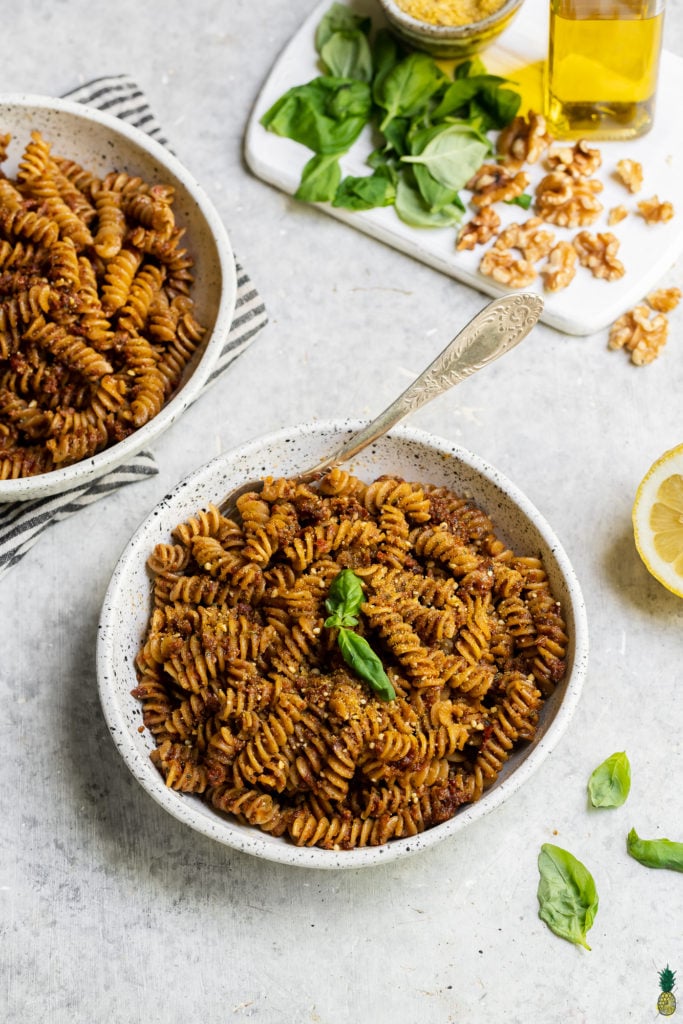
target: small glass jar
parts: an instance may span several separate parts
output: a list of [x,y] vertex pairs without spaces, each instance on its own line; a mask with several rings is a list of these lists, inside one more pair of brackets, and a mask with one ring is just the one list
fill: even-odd
[[633,138],[648,132],[653,122],[664,14],[664,0],[550,0],[550,28],[546,91],[546,112],[551,132],[557,137],[572,138],[583,136],[605,139]]

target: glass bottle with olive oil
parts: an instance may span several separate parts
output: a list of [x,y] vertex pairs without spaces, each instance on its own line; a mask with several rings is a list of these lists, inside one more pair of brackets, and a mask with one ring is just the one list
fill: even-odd
[[571,138],[586,135],[593,138],[612,139],[631,138],[644,134],[652,125],[653,120],[664,12],[664,0],[550,0],[550,30],[547,90],[547,114],[552,133],[559,137]]

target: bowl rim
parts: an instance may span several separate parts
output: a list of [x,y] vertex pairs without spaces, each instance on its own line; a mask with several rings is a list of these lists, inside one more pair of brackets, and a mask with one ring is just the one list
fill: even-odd
[[505,0],[499,8],[487,17],[475,22],[469,22],[463,25],[445,25],[435,24],[421,20],[403,10],[395,0],[379,0],[380,5],[390,19],[400,24],[406,31],[416,35],[424,35],[437,38],[454,39],[479,33],[495,26],[508,14],[512,13],[522,4],[524,0]]
[[170,150],[145,132],[113,115],[77,101],[40,94],[22,93],[0,93],[0,122],[4,107],[31,108],[68,114],[86,123],[96,123],[123,137],[147,153],[180,181],[203,216],[214,239],[221,270],[222,284],[214,324],[193,372],[154,418],[123,440],[89,458],[65,467],[34,476],[0,481],[0,502],[26,501],[75,490],[117,468],[128,458],[133,457],[165,431],[196,398],[216,367],[222,348],[229,334],[237,298],[237,274],[233,249],[226,229],[211,199],[193,175]]
[[[367,425],[366,421],[325,420],[277,430],[244,443],[216,456],[184,477],[144,518],[124,548],[107,587],[98,626],[96,653],[97,686],[102,711],[113,741],[131,772],[150,796],[171,815],[194,830],[233,849],[288,866],[321,869],[351,869],[373,866],[412,856],[462,832],[465,827],[488,814],[515,792],[540,765],[563,735],[578,705],[585,678],[588,654],[588,631],[586,609],[578,578],[554,530],[530,500],[502,473],[477,455],[444,438],[416,428],[400,426],[388,431],[386,436],[424,445],[459,462],[483,477],[488,484],[503,492],[532,524],[553,555],[566,587],[573,613],[573,663],[564,694],[552,721],[542,736],[531,747],[523,760],[511,773],[477,802],[463,806],[453,818],[418,835],[393,840],[387,844],[338,852],[293,845],[284,839],[277,843],[254,827],[246,837],[232,833],[228,817],[198,815],[184,795],[166,787],[149,760],[141,758],[117,696],[116,680],[112,669],[118,617],[115,597],[131,566],[140,566],[139,558],[149,552],[148,526],[159,522],[160,509],[190,491],[204,476],[209,480],[223,467],[242,459],[257,456],[269,446],[316,434],[357,430]],[[196,502],[188,514],[196,513]]]

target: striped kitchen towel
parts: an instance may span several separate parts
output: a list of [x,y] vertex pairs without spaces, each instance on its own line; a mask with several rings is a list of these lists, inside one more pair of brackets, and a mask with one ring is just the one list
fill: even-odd
[[[21,559],[50,525],[65,519],[115,490],[158,472],[154,458],[150,452],[142,452],[105,476],[56,495],[27,502],[0,503],[0,579]],[[146,97],[136,82],[126,74],[98,78],[66,94],[66,98],[92,106],[118,117],[144,131],[170,149],[161,127],[150,107]],[[216,369],[205,385],[205,389],[212,385],[247,347],[267,322],[265,307],[258,293],[241,265],[236,260],[237,282],[236,307],[229,335],[223,348]]]

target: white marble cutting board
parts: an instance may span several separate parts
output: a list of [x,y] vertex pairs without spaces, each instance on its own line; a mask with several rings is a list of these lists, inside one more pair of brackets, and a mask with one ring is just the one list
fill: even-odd
[[[580,267],[571,286],[555,294],[544,292],[540,280],[532,287],[545,297],[544,322],[569,334],[588,335],[604,328],[651,290],[679,256],[683,247],[683,202],[678,202],[683,171],[683,122],[679,111],[683,89],[683,60],[665,50],[662,55],[655,125],[647,135],[634,141],[597,143],[604,159],[598,175],[605,186],[600,198],[605,210],[588,231],[612,231],[622,241],[619,255],[627,270],[619,281],[607,282],[594,278],[587,269]],[[245,135],[245,156],[253,173],[291,195],[297,190],[302,169],[312,153],[299,144],[266,131],[258,122],[263,114],[287,89],[310,80],[320,73],[313,41],[315,28],[332,0],[323,0],[313,10],[275,64],[254,106]],[[506,290],[477,271],[483,248],[468,253],[455,250],[456,229],[414,229],[403,223],[391,207],[360,212],[337,209],[328,204],[320,204],[320,209],[387,244],[488,295],[498,296]],[[522,9],[516,20],[482,57],[489,71],[514,77],[515,70],[543,59],[546,51],[547,23],[540,21],[531,6]],[[673,202],[677,215],[668,223],[648,225],[637,213],[636,201],[654,196]],[[639,194],[631,195],[612,175],[618,159],[626,157],[642,162],[645,182]],[[342,173],[354,175],[370,173],[364,161],[373,147],[369,135],[363,135],[341,159]],[[518,207],[498,204],[503,225],[531,216]],[[607,228],[607,210],[621,203],[627,207],[630,216],[612,228]],[[370,13],[378,24],[381,18],[373,0],[352,0],[350,5],[362,13]],[[536,165],[529,167],[532,189],[545,171]],[[555,229],[556,239],[574,237],[579,229]]]

